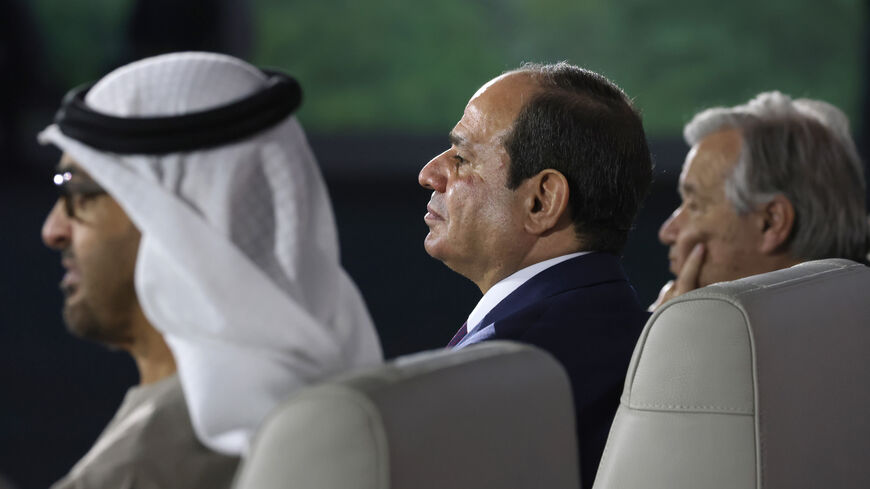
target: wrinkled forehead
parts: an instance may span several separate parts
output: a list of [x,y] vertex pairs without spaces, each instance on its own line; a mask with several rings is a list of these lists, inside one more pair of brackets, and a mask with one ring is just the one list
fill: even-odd
[[704,192],[715,191],[722,188],[727,177],[731,174],[739,159],[743,143],[742,134],[739,129],[725,129],[708,135],[690,149],[683,166],[680,177],[680,186],[681,190]]

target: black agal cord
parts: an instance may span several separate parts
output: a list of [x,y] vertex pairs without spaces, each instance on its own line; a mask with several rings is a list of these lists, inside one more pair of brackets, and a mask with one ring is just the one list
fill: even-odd
[[84,85],[68,92],[55,118],[55,122],[64,134],[96,149],[123,154],[162,154],[195,150],[217,146],[246,138],[274,125],[295,111],[301,103],[301,87],[294,78],[278,72],[264,71],[269,76],[266,87],[251,95],[229,104],[211,109],[175,116],[139,117],[117,117],[97,112],[87,106],[85,96],[93,84]]

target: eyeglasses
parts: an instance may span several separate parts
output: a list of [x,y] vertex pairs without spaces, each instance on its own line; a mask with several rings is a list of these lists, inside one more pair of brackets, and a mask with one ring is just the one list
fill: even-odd
[[59,194],[59,198],[63,200],[66,213],[68,217],[73,218],[80,217],[87,204],[87,202],[97,196],[106,194],[107,192],[95,182],[89,179],[82,177],[77,178],[72,182],[75,170],[64,170],[53,175],[53,182]]

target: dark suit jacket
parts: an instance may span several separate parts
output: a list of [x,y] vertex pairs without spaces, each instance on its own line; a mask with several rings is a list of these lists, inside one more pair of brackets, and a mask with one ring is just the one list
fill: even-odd
[[649,315],[641,305],[616,256],[606,253],[591,253],[564,261],[534,276],[499,303],[483,320],[479,328],[470,332],[455,348],[461,348],[481,341],[497,339],[512,340],[537,346],[551,353],[565,367],[571,382],[575,407],[582,484],[583,488],[591,488],[622,389],[629,361],[638,337]]

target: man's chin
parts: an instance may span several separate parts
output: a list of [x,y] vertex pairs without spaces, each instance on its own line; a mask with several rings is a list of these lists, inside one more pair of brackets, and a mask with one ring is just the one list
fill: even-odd
[[440,260],[439,253],[439,241],[437,237],[438,236],[434,236],[431,230],[424,239],[424,248],[427,253],[432,257]]
[[73,301],[71,297],[65,304],[63,310],[63,318],[68,331],[75,336],[80,338],[97,342],[108,345],[114,343],[115,339],[109,332],[86,302],[80,299]]
[[448,245],[443,238],[434,234],[431,231],[426,237],[424,241],[424,248],[430,256],[438,260],[446,263],[450,258],[450,254]]
[[87,307],[78,302],[67,299],[63,309],[63,318],[68,331],[74,335],[81,338],[90,339],[93,335],[95,330],[99,329],[96,325],[95,319],[89,311]]

